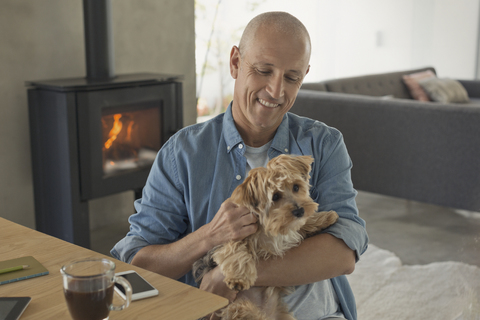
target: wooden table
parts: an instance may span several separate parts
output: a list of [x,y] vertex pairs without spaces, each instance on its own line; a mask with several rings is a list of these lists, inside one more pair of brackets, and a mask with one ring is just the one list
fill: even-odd
[[28,296],[32,299],[20,320],[37,319],[71,319],[63,294],[62,280],[60,269],[63,265],[71,261],[89,257],[105,257],[115,262],[117,272],[131,270],[135,270],[160,291],[158,296],[132,302],[129,308],[122,311],[111,311],[110,320],[121,319],[168,319],[177,320],[198,319],[227,305],[228,300],[157,274],[117,260],[22,226],[0,217],[0,261],[27,256],[33,256],[49,270],[49,275],[42,276],[3,285],[0,285],[0,297],[10,297]]

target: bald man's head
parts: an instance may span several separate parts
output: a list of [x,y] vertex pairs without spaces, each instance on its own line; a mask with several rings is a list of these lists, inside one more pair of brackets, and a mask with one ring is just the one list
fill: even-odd
[[311,48],[311,43],[308,31],[300,20],[288,13],[284,12],[266,12],[255,17],[249,22],[244,31],[239,44],[239,50],[241,55],[248,50],[258,31],[265,28],[270,31],[284,35],[287,37],[293,37],[297,39],[304,39],[308,51],[308,55],[310,56]]

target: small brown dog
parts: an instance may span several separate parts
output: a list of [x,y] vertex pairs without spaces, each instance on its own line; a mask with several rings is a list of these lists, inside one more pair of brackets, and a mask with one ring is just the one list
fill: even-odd
[[206,273],[218,265],[225,277],[224,281],[230,289],[240,291],[235,301],[221,311],[221,319],[294,319],[280,299],[292,289],[280,287],[266,287],[249,289],[255,282],[257,278],[256,262],[260,259],[267,259],[275,257],[281,257],[287,250],[296,246],[306,237],[326,228],[335,223],[338,218],[337,213],[333,211],[325,212],[317,212],[318,204],[313,201],[309,193],[309,175],[313,158],[309,156],[301,156],[281,155],[269,161],[266,168],[261,167],[251,170],[245,181],[234,190],[231,199],[235,204],[246,207],[254,214],[258,216],[258,228],[257,232],[240,241],[231,241],[220,246],[213,248],[204,258],[197,261],[193,267],[193,273],[199,285]]

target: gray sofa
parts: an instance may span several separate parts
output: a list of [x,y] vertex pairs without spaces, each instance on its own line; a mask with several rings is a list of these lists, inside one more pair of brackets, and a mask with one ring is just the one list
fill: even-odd
[[341,131],[353,162],[352,177],[355,189],[472,211],[480,211],[480,81],[460,81],[467,91],[470,99],[470,103],[460,104],[448,104],[433,102],[422,102],[413,100],[402,80],[402,75],[433,68],[421,69],[333,80],[316,83],[305,83],[300,90],[291,112],[321,121]]

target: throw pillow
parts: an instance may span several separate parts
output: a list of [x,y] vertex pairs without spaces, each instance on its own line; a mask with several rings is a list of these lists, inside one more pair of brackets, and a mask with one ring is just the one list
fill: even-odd
[[424,101],[430,101],[428,94],[426,93],[418,82],[424,79],[436,78],[436,75],[430,70],[426,70],[426,71],[411,74],[402,76],[404,82],[408,88],[411,95],[415,100]]
[[421,80],[419,83],[433,101],[445,103],[464,103],[469,102],[468,94],[464,87],[457,80],[445,78],[432,78]]

